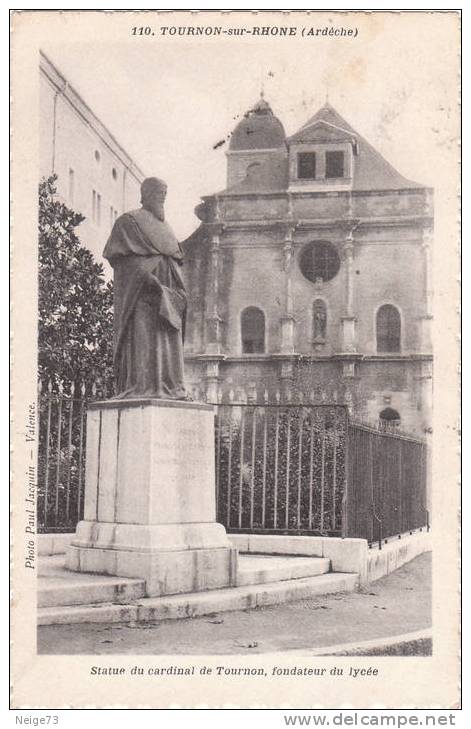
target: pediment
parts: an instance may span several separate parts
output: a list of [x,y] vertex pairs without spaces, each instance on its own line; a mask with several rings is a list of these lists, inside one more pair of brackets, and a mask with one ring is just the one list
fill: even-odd
[[348,130],[342,128],[323,120],[318,120],[304,127],[288,139],[288,143],[323,143],[356,142],[356,138],[354,134]]

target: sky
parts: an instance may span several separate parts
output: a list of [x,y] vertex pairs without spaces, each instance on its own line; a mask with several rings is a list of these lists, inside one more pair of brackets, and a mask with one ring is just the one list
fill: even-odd
[[167,218],[180,239],[187,237],[199,223],[193,212],[201,197],[225,188],[227,142],[215,151],[212,146],[229,135],[241,117],[258,100],[262,85],[267,100],[289,134],[293,133],[324,104],[327,95],[334,108],[406,177],[431,187],[440,187],[437,170],[454,152],[456,141],[456,89],[450,88],[447,64],[451,52],[448,35],[437,32],[436,16],[430,20],[416,24],[413,41],[397,31],[396,23],[377,18],[362,35],[362,43],[351,40],[319,39],[294,43],[285,38],[227,42],[216,38],[167,40],[139,39],[139,43],[83,42],[56,43],[48,38],[41,47],[147,176],[156,175],[168,182]]

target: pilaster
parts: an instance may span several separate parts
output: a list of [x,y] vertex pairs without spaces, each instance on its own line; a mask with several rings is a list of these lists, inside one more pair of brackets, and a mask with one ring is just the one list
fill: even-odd
[[211,244],[210,249],[210,269],[207,316],[206,317],[205,340],[205,353],[216,354],[221,354],[221,326],[222,320],[219,314],[219,283],[221,262],[220,257],[220,237],[225,227],[219,221],[219,205],[216,197],[215,220],[209,226]]
[[294,255],[293,234],[297,225],[293,222],[286,226],[284,231],[283,252],[284,287],[284,311],[281,317],[281,352],[289,354],[294,353],[294,346],[295,320],[293,310],[292,283],[292,267]]
[[[354,277],[353,273],[354,255],[354,240],[353,233],[357,226],[356,220],[349,226],[343,246],[345,273],[345,291],[344,314],[341,318],[342,326],[342,354],[346,355],[351,354],[356,354],[356,318],[354,310]],[[343,377],[348,378],[355,377],[355,360],[343,362]]]
[[429,227],[424,228],[421,249],[422,253],[423,271],[423,287],[424,313],[419,317],[421,330],[420,335],[420,348],[422,353],[429,353],[432,349],[432,323],[433,319],[432,310],[432,301],[433,291],[431,277],[431,251],[433,236],[432,229]]

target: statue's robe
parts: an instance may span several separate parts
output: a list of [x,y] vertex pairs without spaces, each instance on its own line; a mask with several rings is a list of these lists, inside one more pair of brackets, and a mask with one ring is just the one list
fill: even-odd
[[116,398],[133,398],[152,397],[166,399],[182,399],[186,396],[183,378],[183,344],[186,308],[186,293],[180,270],[182,263],[182,252],[177,240],[168,224],[154,216],[150,211],[143,208],[123,215],[116,220],[103,254],[107,258],[114,270],[114,359],[116,379]]

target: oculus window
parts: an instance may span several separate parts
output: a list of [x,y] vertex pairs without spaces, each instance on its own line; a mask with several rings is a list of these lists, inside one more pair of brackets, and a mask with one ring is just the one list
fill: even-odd
[[344,177],[344,151],[327,151],[325,155],[325,178],[340,178]]
[[328,281],[334,278],[338,272],[340,267],[340,259],[336,249],[331,243],[324,241],[319,241],[308,244],[302,251],[299,262],[300,268],[304,276],[312,282],[323,281]]
[[263,311],[256,307],[248,307],[242,311],[241,318],[241,329],[242,353],[263,353],[265,350],[265,317]]
[[399,312],[395,306],[389,304],[385,304],[379,308],[376,317],[376,326],[377,348],[377,353],[385,353],[400,352],[401,346],[401,320]]
[[299,179],[316,179],[316,154],[313,152],[297,153],[297,175]]

